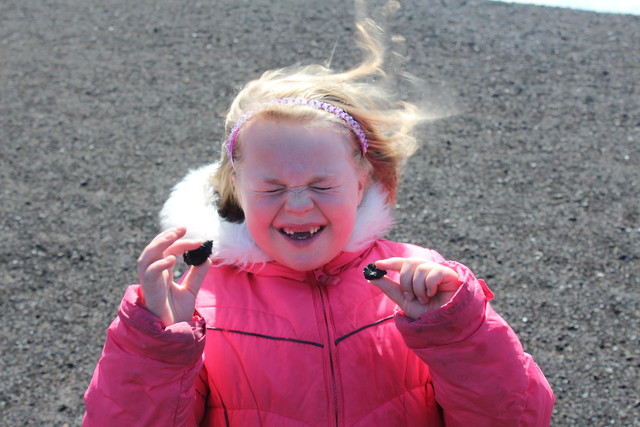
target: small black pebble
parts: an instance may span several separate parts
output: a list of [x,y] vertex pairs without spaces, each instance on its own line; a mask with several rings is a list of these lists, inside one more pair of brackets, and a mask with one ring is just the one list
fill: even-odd
[[200,247],[194,250],[190,251],[184,253],[183,257],[185,264],[197,266],[203,264],[206,260],[212,253],[212,241],[204,241]]
[[371,263],[366,266],[363,271],[365,279],[370,280],[374,280],[382,278],[388,272],[385,270],[379,269],[374,265],[376,264]]

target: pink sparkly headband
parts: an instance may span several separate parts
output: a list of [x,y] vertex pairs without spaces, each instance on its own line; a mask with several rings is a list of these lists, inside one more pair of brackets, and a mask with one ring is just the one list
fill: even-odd
[[[311,99],[299,98],[291,98],[287,97],[267,102],[267,104],[304,105],[311,106],[328,112],[335,115],[344,121],[356,135],[360,142],[362,150],[362,154],[365,155],[368,147],[368,142],[364,132],[356,120],[341,108],[321,101]],[[254,115],[255,111],[241,116],[232,128],[228,135],[225,147],[230,159],[232,167],[235,168],[233,156],[233,148],[241,127]]]

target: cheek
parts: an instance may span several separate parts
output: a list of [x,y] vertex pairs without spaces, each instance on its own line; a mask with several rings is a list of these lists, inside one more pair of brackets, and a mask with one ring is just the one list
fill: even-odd
[[270,198],[258,199],[260,200],[250,199],[246,200],[246,206],[244,210],[246,224],[249,232],[256,242],[264,242],[273,231],[273,224],[277,217],[280,210],[280,203],[276,200]]
[[254,206],[248,210],[245,210],[245,223],[249,233],[258,246],[262,246],[268,239],[271,228],[270,217]]
[[350,196],[343,198],[340,200],[336,200],[331,203],[324,204],[325,210],[332,219],[332,221],[341,227],[351,227],[355,222],[359,201],[355,193]]
[[243,208],[245,211],[245,216],[253,222],[262,223],[266,222],[272,217],[272,212],[276,210],[276,205],[274,202],[267,199],[258,200],[250,199],[245,199],[243,204]]

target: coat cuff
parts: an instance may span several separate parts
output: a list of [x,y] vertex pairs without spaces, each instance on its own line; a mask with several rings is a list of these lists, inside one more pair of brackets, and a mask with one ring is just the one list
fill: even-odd
[[200,359],[204,349],[206,328],[204,320],[196,314],[191,322],[181,322],[165,327],[159,318],[152,313],[143,305],[141,297],[141,287],[137,285],[128,286],[118,311],[118,317],[110,327],[108,333],[120,347],[134,353],[160,361],[182,365],[194,363]]
[[396,315],[396,323],[408,346],[414,349],[426,348],[452,344],[463,341],[475,332],[484,322],[486,304],[495,297],[483,281],[475,278],[472,272],[465,266],[454,261],[443,261],[439,264],[449,267],[458,273],[459,280],[463,283],[451,300],[440,308],[423,314],[418,319],[414,320],[402,314]]

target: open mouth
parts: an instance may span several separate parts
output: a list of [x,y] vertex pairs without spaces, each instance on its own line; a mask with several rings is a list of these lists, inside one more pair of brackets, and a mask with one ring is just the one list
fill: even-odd
[[286,227],[279,229],[280,233],[281,233],[287,237],[296,240],[305,240],[309,239],[313,237],[322,231],[326,226],[316,226],[306,230],[293,229]]

